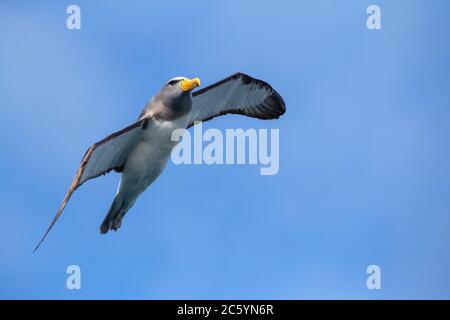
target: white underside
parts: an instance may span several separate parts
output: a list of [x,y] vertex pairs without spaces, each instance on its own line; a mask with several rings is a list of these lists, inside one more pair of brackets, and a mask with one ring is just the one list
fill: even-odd
[[128,209],[132,206],[137,198],[150,184],[154,182],[164,169],[170,156],[172,149],[177,143],[171,140],[172,133],[175,129],[186,128],[187,124],[187,118],[186,116],[173,121],[164,121],[152,120],[148,122],[148,126],[145,130],[140,140],[135,148],[130,154],[126,161],[119,185],[118,191],[126,201]]

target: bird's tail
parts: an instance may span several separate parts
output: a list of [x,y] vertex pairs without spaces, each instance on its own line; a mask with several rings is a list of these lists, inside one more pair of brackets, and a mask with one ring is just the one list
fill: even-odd
[[107,214],[100,227],[101,234],[106,234],[110,229],[115,231],[120,228],[121,222],[123,217],[128,209],[120,194],[117,194],[115,197],[113,202]]

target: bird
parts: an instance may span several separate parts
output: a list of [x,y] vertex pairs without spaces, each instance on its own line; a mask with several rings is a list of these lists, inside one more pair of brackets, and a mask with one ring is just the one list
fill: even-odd
[[172,132],[177,129],[188,129],[199,122],[203,122],[227,114],[237,114],[260,119],[276,119],[285,113],[286,109],[285,103],[281,95],[266,82],[254,78],[246,74],[238,72],[204,88],[194,91],[200,84],[200,78],[175,77],[166,82],[157,94],[153,96],[143,109],[136,122],[110,135],[89,147],[82,159],[74,178],[56,214],[42,237],[33,252],[38,249],[62,213],[74,191],[87,181],[114,171],[121,174],[117,191],[109,210],[100,226],[100,233],[104,234],[111,230],[117,231],[121,226],[123,217],[133,205],[142,192],[155,181],[164,169],[172,150],[178,142],[171,139]]

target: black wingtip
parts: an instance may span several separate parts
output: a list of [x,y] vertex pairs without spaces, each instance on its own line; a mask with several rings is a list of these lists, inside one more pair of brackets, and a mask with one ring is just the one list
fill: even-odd
[[283,98],[282,97],[276,90],[272,89],[273,91],[273,92],[270,97],[272,101],[272,103],[276,105],[278,113],[277,118],[282,115],[286,112],[286,106]]
[[48,228],[43,236],[39,242],[34,249],[32,253],[34,254],[38,249],[41,245],[47,236],[49,232],[54,224],[54,221],[53,221],[49,228]]
[[265,107],[271,111],[272,115],[266,119],[277,119],[286,112],[286,105],[284,100],[280,94],[268,83],[263,80],[252,77],[242,72],[238,72],[233,76],[240,77],[243,83],[246,84],[250,83],[253,81],[266,88],[272,92],[264,101]]
[[34,249],[33,248],[32,254],[34,254],[38,249],[42,243],[44,239],[45,238],[41,239]]
[[56,222],[60,215],[62,211],[61,207],[60,210],[59,210],[49,226],[41,239],[35,248],[34,247],[33,253],[37,251],[37,250],[41,245],[44,241],[52,228]]

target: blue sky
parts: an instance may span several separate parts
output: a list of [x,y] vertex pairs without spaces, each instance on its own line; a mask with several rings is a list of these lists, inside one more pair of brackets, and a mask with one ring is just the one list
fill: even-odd
[[[0,181],[0,298],[128,298],[266,298],[285,299],[336,298],[450,298],[450,151],[449,10],[449,1],[181,1],[143,1],[129,5],[122,1],[39,1],[5,1],[0,2],[0,141],[2,177]],[[256,166],[169,165],[161,176],[141,197],[126,217],[119,232],[101,236],[98,229],[116,190],[119,176],[115,173],[84,184],[74,195],[61,218],[37,254],[30,254],[56,211],[88,145],[133,122],[145,104],[166,80],[176,75],[199,76],[206,85],[238,71],[269,81],[285,99],[288,112],[277,121],[265,121],[229,115],[204,124],[204,128],[280,128],[280,172],[274,176],[261,176]],[[366,28],[366,8],[371,4],[381,5],[382,30],[371,31]],[[67,30],[65,24],[67,6],[74,3],[81,7],[82,30]],[[81,267],[82,290],[66,290],[66,268],[73,263]],[[375,263],[382,269],[382,290],[366,289],[366,268]]]

